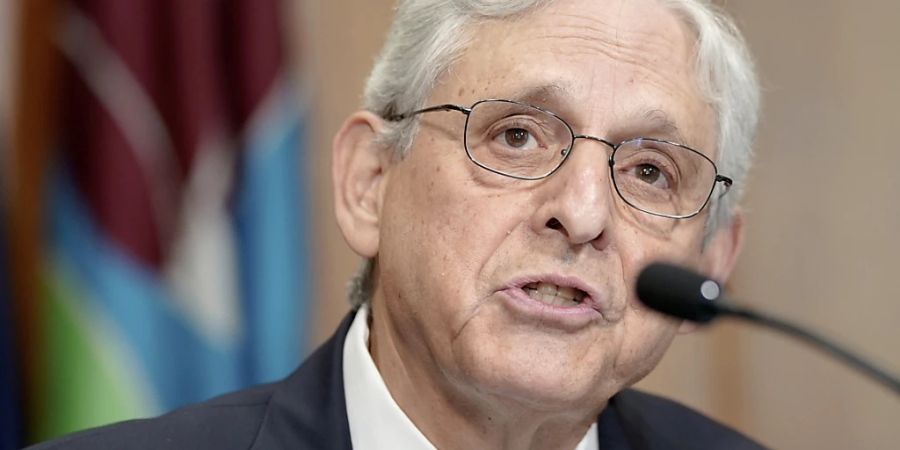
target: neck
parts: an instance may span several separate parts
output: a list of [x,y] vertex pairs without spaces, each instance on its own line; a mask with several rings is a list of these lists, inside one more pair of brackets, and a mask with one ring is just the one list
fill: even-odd
[[498,398],[452,380],[439,369],[424,343],[399,337],[390,319],[378,301],[374,301],[370,313],[369,351],[393,399],[403,411],[436,448],[444,449],[494,448],[499,449],[574,449],[595,421],[599,410],[585,411],[547,411],[515,399]]

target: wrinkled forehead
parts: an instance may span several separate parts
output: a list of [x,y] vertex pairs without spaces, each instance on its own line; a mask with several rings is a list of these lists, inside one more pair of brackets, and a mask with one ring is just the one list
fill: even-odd
[[470,26],[468,45],[435,87],[432,98],[441,101],[455,101],[468,104],[484,98],[505,98],[537,104],[557,112],[581,133],[619,134],[639,133],[644,125],[665,128],[663,136],[704,148],[712,148],[713,116],[709,103],[698,87],[695,74],[695,33],[676,12],[656,0],[562,0],[553,2],[516,17],[481,21]]

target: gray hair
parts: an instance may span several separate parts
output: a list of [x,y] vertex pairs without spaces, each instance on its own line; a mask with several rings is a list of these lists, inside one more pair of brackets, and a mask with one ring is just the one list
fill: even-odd
[[[486,20],[508,18],[525,14],[548,4],[554,0],[400,0],[385,44],[366,83],[362,107],[383,117],[389,117],[422,108],[431,90],[439,78],[462,53],[468,43],[470,28]],[[720,226],[729,222],[743,193],[752,155],[752,145],[758,119],[760,93],[753,62],[743,38],[732,20],[707,0],[659,0],[683,19],[696,35],[695,73],[698,87],[717,115],[716,158],[718,170],[735,181],[730,194],[720,197],[714,195],[707,221],[707,237]],[[411,146],[417,125],[415,119],[388,123],[377,142],[385,148],[393,149],[397,157],[405,156]],[[374,262],[370,259],[364,262],[350,285],[349,297],[352,305],[356,308],[370,299]]]

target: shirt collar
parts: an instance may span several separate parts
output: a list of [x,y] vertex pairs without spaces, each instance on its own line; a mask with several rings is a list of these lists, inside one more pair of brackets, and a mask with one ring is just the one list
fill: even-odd
[[[434,450],[435,448],[401,409],[392,398],[368,350],[368,306],[364,305],[358,311],[349,330],[344,344],[343,361],[343,377],[347,412],[353,448],[371,450]],[[599,450],[597,425],[595,421],[575,450]]]

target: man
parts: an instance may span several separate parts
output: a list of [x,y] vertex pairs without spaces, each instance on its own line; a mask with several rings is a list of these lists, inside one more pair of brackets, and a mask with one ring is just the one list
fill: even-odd
[[683,325],[644,309],[634,295],[634,280],[645,264],[662,259],[695,268],[723,281],[729,276],[739,249],[741,220],[734,207],[746,172],[757,112],[758,92],[750,60],[737,33],[705,3],[696,0],[408,1],[401,1],[387,43],[366,86],[365,110],[350,115],[333,141],[336,218],[350,247],[367,260],[352,295],[358,309],[344,320],[336,335],[286,380],[179,410],[159,418],[92,430],[49,444],[45,448],[194,448],[548,449],[759,448],[746,438],[676,404],[626,389],[652,370]]

